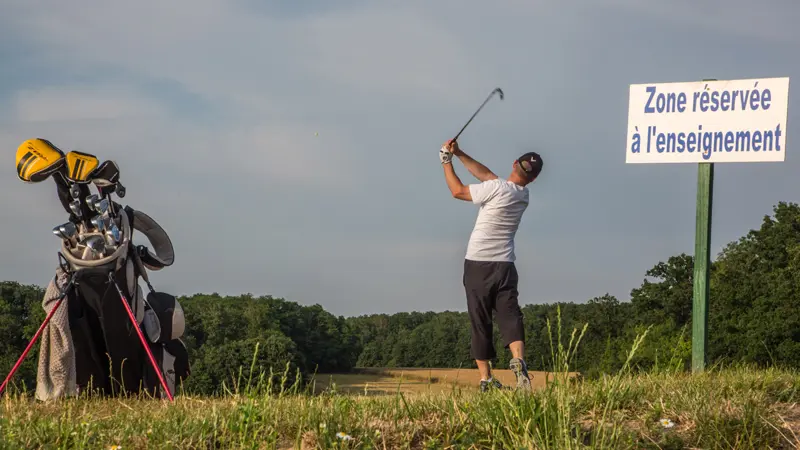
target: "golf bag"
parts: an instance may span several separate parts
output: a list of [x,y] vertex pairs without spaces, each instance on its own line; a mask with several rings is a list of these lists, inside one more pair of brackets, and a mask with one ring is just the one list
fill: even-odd
[[[180,383],[190,375],[188,352],[181,339],[185,326],[183,310],[175,297],[155,290],[149,280],[147,270],[160,270],[174,263],[174,249],[167,233],[149,216],[128,206],[123,207],[112,200],[110,195],[125,196],[125,187],[119,182],[120,172],[115,162],[108,160],[101,163],[96,156],[75,150],[65,153],[45,138],[28,139],[20,145],[16,154],[17,178],[26,183],[38,183],[50,178],[55,181],[59,200],[69,216],[69,221],[54,228],[53,232],[62,242],[56,275],[47,288],[42,304],[47,316],[0,387],[1,394],[41,336],[36,394],[38,400],[47,400],[73,396],[85,391],[107,396],[148,394],[172,399]],[[135,245],[132,239],[134,230],[142,233],[150,243],[152,251],[143,245]],[[140,279],[144,279],[149,291],[145,297],[139,284]],[[90,184],[97,186],[98,194],[90,194]]]
[[[114,202],[117,213],[112,220],[120,232],[120,244],[111,254],[98,259],[86,258],[86,249],[80,255],[67,239],[62,242],[61,254],[64,260],[43,301],[44,310],[52,308],[52,293],[64,288],[67,274],[73,274],[70,285],[66,286],[65,313],[54,314],[42,340],[38,371],[36,397],[41,401],[88,391],[105,396],[134,395],[145,392],[158,397],[172,396],[165,393],[159,381],[163,380],[172,395],[190,372],[187,348],[181,340],[185,326],[183,311],[175,296],[153,290],[147,275],[147,269],[159,270],[172,264],[175,255],[167,233],[149,216],[128,206],[124,208]],[[142,245],[135,246],[131,238],[134,230],[142,232],[151,243],[154,253]],[[77,241],[85,241],[87,236],[97,232],[86,227],[77,233]],[[160,374],[156,372],[139,335],[141,331]],[[146,297],[138,284],[143,278],[149,289]],[[131,317],[135,318],[140,330],[133,327]]]

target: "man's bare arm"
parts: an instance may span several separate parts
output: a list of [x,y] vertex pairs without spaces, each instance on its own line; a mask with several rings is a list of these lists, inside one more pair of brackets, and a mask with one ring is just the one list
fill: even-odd
[[452,163],[443,164],[445,177],[449,189],[453,197],[465,201],[472,201],[472,199],[469,187],[464,185],[463,184],[455,172]]
[[497,179],[498,178],[492,171],[482,164],[478,162],[458,148],[456,148],[453,154],[458,157],[467,170],[476,178],[482,182],[489,180]]

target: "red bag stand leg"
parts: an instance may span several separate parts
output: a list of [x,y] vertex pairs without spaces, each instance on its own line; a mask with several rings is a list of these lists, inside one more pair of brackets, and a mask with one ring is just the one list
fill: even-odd
[[161,385],[170,401],[174,401],[173,395],[168,388],[161,371],[158,366],[141,330],[131,309],[127,299],[121,290],[113,277],[113,274],[109,274],[109,278],[116,288],[120,296],[122,302],[133,325],[141,342],[156,373],[160,381]]
[[[160,381],[161,385],[170,401],[174,401],[174,397],[168,388],[161,372],[138,324],[125,296],[113,278],[113,274],[109,274],[109,278],[114,284],[120,296],[122,302],[153,367]],[[69,287],[74,283],[74,276],[69,282],[61,294],[59,299],[45,319],[12,369],[0,387],[0,394],[2,394],[10,381],[23,362],[27,355],[33,347],[54,314],[61,305],[68,292]]]
[[45,319],[12,369],[0,387],[0,393],[1,395],[15,373],[19,368],[30,351],[55,313],[62,303],[67,294],[69,286],[72,286],[72,281],[70,281],[55,305]]

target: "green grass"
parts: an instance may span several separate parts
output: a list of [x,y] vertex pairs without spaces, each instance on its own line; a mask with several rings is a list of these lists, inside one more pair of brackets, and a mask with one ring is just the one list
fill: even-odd
[[[88,397],[41,404],[18,392],[0,399],[0,448],[70,448],[100,449],[117,445],[124,449],[301,448],[435,448],[572,449],[595,448],[622,449],[745,449],[798,448],[800,429],[800,407],[796,405],[800,374],[780,369],[725,368],[694,375],[670,369],[652,373],[635,373],[626,365],[618,374],[597,380],[575,380],[566,375],[582,334],[576,330],[567,346],[554,342],[551,358],[559,373],[546,387],[532,393],[496,392],[485,394],[455,386],[451,391],[407,393],[379,396],[368,396],[337,393],[335,387],[319,395],[308,395],[306,391],[274,389],[271,376],[232,384],[227,395],[214,398],[179,395],[174,403],[144,399],[95,399]],[[632,358],[645,335],[635,341],[628,360]],[[674,426],[664,428],[660,419],[669,419]]]
[[[613,379],[560,385],[555,383],[531,395],[498,392],[485,395],[472,391],[368,397],[330,393],[316,396],[289,393],[273,395],[249,394],[210,398],[177,397],[174,404],[160,401],[128,399],[122,400],[74,399],[48,404],[36,403],[25,396],[7,397],[0,404],[0,448],[107,448],[119,444],[123,449],[146,448],[546,448],[558,449],[583,448],[716,448],[737,449],[796,448],[792,417],[800,415],[800,410],[792,405],[797,399],[798,374],[774,370],[733,369],[700,375],[628,375]],[[658,421],[663,418],[672,420],[674,427],[665,429]],[[341,431],[354,439],[348,442],[336,436]]]

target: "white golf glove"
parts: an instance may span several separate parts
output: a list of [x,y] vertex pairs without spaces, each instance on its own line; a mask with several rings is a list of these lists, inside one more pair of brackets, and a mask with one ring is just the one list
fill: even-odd
[[442,164],[447,164],[451,162],[453,155],[453,154],[446,146],[442,146],[439,153],[440,157],[440,160]]

